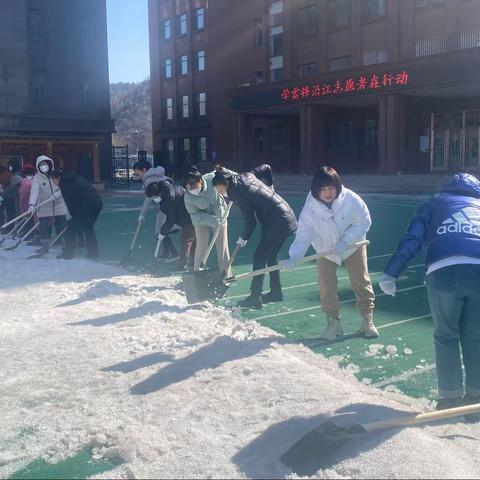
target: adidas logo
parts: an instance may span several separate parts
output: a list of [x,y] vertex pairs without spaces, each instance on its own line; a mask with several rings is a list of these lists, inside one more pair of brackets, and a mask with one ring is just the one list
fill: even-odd
[[467,207],[454,214],[443,222],[441,226],[437,230],[437,235],[442,235],[454,233],[462,233],[480,236],[480,212],[479,208]]

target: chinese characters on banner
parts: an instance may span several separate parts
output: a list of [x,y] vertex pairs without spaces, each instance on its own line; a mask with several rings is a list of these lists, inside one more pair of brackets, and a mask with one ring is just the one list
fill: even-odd
[[395,86],[406,86],[409,82],[409,75],[407,71],[403,71],[395,74],[387,73],[380,75],[374,74],[368,77],[362,76],[355,78],[350,78],[344,81],[337,80],[333,83],[327,84],[316,84],[312,85],[296,86],[292,88],[286,88],[281,91],[281,99],[286,102],[289,101],[296,101],[309,98],[332,96],[342,93],[349,93],[359,91],[373,91]]

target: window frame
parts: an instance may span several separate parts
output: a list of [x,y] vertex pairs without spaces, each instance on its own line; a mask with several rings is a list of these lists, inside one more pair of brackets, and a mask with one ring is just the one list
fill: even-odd
[[165,121],[170,122],[174,121],[174,104],[173,97],[166,97],[165,100]]
[[[204,30],[205,30],[206,26],[206,21],[205,23],[206,15],[206,8],[204,7],[199,7],[193,11],[193,30],[196,32],[200,32]],[[199,22],[198,21],[201,16],[203,19],[203,26],[201,27],[198,26]],[[199,16],[199,11],[203,11],[203,15]]]
[[[368,23],[378,21],[384,19],[388,16],[388,4],[387,0],[374,0],[377,2],[383,1],[384,11],[384,13],[378,13],[374,15],[370,16],[366,16],[366,10],[365,3],[361,3],[360,12],[360,16],[362,23]],[[373,1],[371,0],[362,0],[365,1]]]
[[[44,44],[46,40],[45,10],[38,8],[29,8],[27,20],[28,24],[28,38],[30,43],[35,44]],[[34,19],[41,20],[37,23],[33,22]],[[38,18],[34,16],[38,14]],[[35,35],[32,34],[35,32]]]
[[[189,54],[183,54],[185,55],[181,55],[178,57],[177,68],[177,72],[179,76],[186,76],[189,74],[188,55]],[[185,63],[186,66],[185,72],[184,73],[183,67]],[[185,58],[185,62],[184,61]]]
[[[172,79],[173,77],[173,68],[172,59],[170,58],[166,58],[164,61],[164,79]],[[168,70],[170,74],[168,76]],[[169,64],[166,62],[170,62]]]
[[[185,12],[183,13],[178,15],[177,18],[177,24],[178,32],[177,36],[180,37],[187,36],[188,34],[188,20],[187,13]],[[185,26],[185,30],[186,31],[182,32],[182,28],[183,24]],[[183,22],[182,18],[183,19],[184,17],[185,21]]]
[[[327,28],[329,32],[339,31],[344,30],[351,28],[352,22],[352,0],[328,0],[327,7]],[[347,2],[349,6],[348,13],[348,20],[346,24],[340,25],[336,25],[338,24],[333,25],[331,20],[332,18],[332,14],[330,6],[331,6],[333,2],[337,2],[340,1]]]
[[[168,41],[172,39],[172,23],[170,18],[166,18],[168,19],[164,19],[163,24],[163,39],[166,41]],[[169,33],[167,38],[167,28],[168,28],[168,31]],[[168,23],[168,27],[167,26],[167,22]]]
[[[197,51],[195,53],[195,71],[198,73],[205,72],[206,70],[206,52],[204,49]],[[200,61],[203,57],[203,68],[200,68]],[[201,54],[203,51],[203,56],[200,56],[200,52]]]
[[[318,36],[320,31],[319,25],[320,13],[320,6],[317,2],[312,4],[301,8],[297,11],[296,20],[296,28],[297,38],[303,39]],[[300,27],[301,25],[308,26],[309,24],[308,19],[312,18],[309,14],[309,10],[316,10],[315,19],[316,21],[312,24],[315,25],[315,31],[308,31],[308,28],[302,29]],[[306,22],[303,24],[301,20],[301,15],[305,12],[306,18]]]

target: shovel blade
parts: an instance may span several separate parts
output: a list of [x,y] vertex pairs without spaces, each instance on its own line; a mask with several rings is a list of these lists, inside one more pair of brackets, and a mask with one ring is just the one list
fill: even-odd
[[281,462],[299,476],[313,476],[318,470],[328,468],[335,464],[335,458],[340,448],[346,444],[356,435],[366,433],[364,429],[359,425],[354,425],[350,427],[340,427],[332,421],[328,421],[313,429],[299,440],[286,452],[281,457]]
[[184,289],[188,303],[191,304],[213,299],[223,296],[227,288],[223,283],[222,276],[218,270],[208,269],[198,271],[182,273],[182,277]]
[[14,245],[4,249],[6,251],[10,251],[14,250],[20,245],[21,241],[21,240],[19,241]]

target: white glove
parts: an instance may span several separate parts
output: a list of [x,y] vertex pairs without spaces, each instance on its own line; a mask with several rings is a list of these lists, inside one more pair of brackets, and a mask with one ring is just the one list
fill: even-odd
[[67,209],[66,216],[66,220],[69,221],[73,218],[72,217],[69,211]]
[[138,222],[139,224],[143,224],[145,221],[145,217],[142,215],[141,214],[138,218]]
[[281,265],[284,270],[291,270],[295,269],[296,265],[296,260],[292,258],[290,258],[281,262]]
[[36,207],[33,205],[29,205],[28,212],[29,214],[33,214],[36,210]]
[[54,200],[55,199],[59,199],[62,198],[62,194],[60,190],[56,191],[53,195]]
[[158,233],[157,238],[158,242],[162,242],[165,237],[165,235],[159,234]]
[[240,248],[242,248],[246,246],[248,242],[248,241],[244,239],[241,237],[239,237],[236,243],[236,245],[240,246]]
[[346,251],[348,247],[344,240],[340,240],[335,244],[334,249],[334,253],[337,255],[341,255]]
[[396,293],[396,282],[395,278],[385,273],[383,273],[380,278],[379,283],[379,285],[381,289],[385,294],[390,296],[395,297]]

